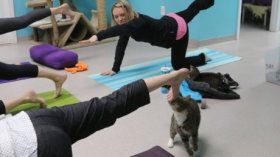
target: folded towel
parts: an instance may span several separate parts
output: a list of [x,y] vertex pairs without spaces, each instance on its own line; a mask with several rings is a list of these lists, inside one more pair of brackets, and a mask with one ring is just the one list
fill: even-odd
[[71,72],[73,74],[77,72],[86,71],[88,69],[88,65],[87,64],[82,62],[78,62],[75,66],[75,67],[70,68],[66,68],[64,69],[68,72]]

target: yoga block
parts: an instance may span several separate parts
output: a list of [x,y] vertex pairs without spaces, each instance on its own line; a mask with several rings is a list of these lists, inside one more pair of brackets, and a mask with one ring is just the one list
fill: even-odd
[[279,47],[272,49],[265,53],[265,67],[266,81],[272,83],[277,84],[275,85],[280,85],[280,47]]
[[30,48],[30,57],[36,62],[49,67],[56,69],[63,69],[67,67],[72,67],[76,65],[78,61],[78,55],[74,52],[56,47],[48,44],[43,44],[41,45],[37,45]]

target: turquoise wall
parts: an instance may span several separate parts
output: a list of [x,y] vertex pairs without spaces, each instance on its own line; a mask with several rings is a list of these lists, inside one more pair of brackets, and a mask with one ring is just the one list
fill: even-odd
[[207,10],[202,12],[198,16],[198,17],[193,20],[190,25],[190,32],[191,30],[190,36],[194,39],[200,40],[204,40],[218,38],[230,36],[235,36],[237,32],[237,27],[238,11],[239,1],[237,0],[216,0],[216,1],[215,5],[211,8]]
[[[200,41],[205,40],[218,38],[230,36],[235,36],[237,31],[237,24],[238,12],[239,0],[215,0],[215,5],[207,10],[202,11],[189,23],[190,37],[192,39]],[[144,13],[153,17],[160,18],[160,6],[165,6],[166,13],[175,12],[181,11],[187,7],[193,0],[167,0],[169,1],[163,0],[130,0],[130,2],[136,11],[139,11],[140,13]],[[150,7],[146,7],[148,3]]]
[[[26,1],[20,0],[14,0],[14,10],[15,16],[20,16],[25,14],[30,11],[32,10],[27,8],[25,6]],[[23,37],[21,36],[27,36],[31,35],[32,31],[32,30],[29,26],[28,28],[20,30],[17,31],[17,36]]]
[[[190,35],[190,39],[201,41],[205,40],[218,38],[231,36],[235,36],[237,31],[236,25],[237,27],[238,6],[239,0],[215,0],[215,5],[207,10],[201,12],[189,23]],[[186,8],[192,1],[192,0],[136,0],[129,0],[134,9],[139,12],[156,18],[160,18],[160,6],[165,6],[166,13],[180,11]],[[91,9],[96,9],[96,2],[93,0],[73,0],[78,9],[86,15],[90,20],[91,16]],[[14,0],[15,16],[20,16],[32,10],[27,8],[25,6],[26,1],[20,0]],[[20,37],[29,36],[33,33],[31,28],[28,28],[17,31],[17,35]],[[108,21],[111,21],[110,12],[111,5],[116,1],[114,0],[106,0],[107,8]],[[58,5],[58,0],[55,0],[55,5]]]

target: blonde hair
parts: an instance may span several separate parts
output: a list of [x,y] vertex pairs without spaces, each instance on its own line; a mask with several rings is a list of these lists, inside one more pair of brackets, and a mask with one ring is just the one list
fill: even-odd
[[128,15],[128,21],[133,20],[131,19],[137,18],[139,17],[138,13],[133,10],[131,6],[127,1],[128,0],[119,0],[119,1],[113,4],[111,9],[111,13],[113,25],[116,25],[116,22],[113,15],[113,9],[116,8],[122,8],[126,10]]

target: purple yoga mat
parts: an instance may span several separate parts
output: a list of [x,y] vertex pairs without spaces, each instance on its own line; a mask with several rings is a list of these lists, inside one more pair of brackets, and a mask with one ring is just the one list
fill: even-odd
[[131,156],[132,157],[176,157],[174,156],[159,146],[154,146],[154,147],[141,153]]
[[[17,81],[27,79],[31,77],[23,77],[19,78],[10,80],[6,80],[0,79],[0,84],[5,83],[7,83]],[[23,62],[20,64],[32,64],[29,62]]]

